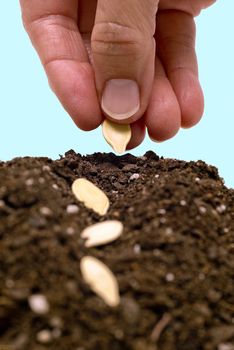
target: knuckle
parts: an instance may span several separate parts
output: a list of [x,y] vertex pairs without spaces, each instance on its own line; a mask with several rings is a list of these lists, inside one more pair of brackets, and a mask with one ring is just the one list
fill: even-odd
[[92,53],[97,55],[108,56],[132,56],[137,57],[142,55],[142,41],[143,43],[142,34],[138,30],[130,27],[121,25],[116,23],[108,22],[106,23],[99,23],[95,25],[93,31],[92,35],[91,42]]

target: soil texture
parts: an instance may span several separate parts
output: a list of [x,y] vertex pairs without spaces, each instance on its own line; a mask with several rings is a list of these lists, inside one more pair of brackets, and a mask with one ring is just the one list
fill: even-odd
[[[45,158],[17,158],[5,163],[0,161],[0,350],[132,350],[234,350],[234,190],[226,188],[215,167],[209,166],[202,161],[189,162],[160,158],[150,150],[142,157],[135,157],[130,154],[118,157],[111,153],[82,156],[71,150],[55,161]],[[91,255],[101,260],[111,269],[118,281],[121,298],[121,304],[115,308],[108,307],[101,298],[94,294],[82,278],[79,265],[81,257]],[[103,218],[76,200],[71,190],[72,181],[83,176],[100,187],[110,199],[110,209]],[[107,219],[118,219],[124,224],[124,233],[117,241],[101,247],[86,249],[80,235],[85,227]],[[32,296],[39,294],[43,299],[38,307],[44,308],[41,313],[35,312],[30,303]]]

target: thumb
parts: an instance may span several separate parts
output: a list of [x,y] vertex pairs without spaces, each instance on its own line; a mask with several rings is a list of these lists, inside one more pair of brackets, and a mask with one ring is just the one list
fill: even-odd
[[110,119],[124,123],[131,123],[142,117],[148,105],[153,83],[154,73],[155,49],[155,41],[154,36],[155,32],[156,14],[159,0],[149,0],[145,1],[139,0],[98,0],[95,23],[92,34],[91,43],[93,63],[95,72],[96,85],[103,112]]

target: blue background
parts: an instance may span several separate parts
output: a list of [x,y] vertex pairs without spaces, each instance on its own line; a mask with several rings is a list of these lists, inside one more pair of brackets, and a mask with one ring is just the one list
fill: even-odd
[[[19,3],[15,0],[1,2],[0,23],[1,43],[0,66],[1,79],[0,84],[0,160],[8,160],[17,156],[47,156],[54,159],[71,148],[83,154],[99,151],[110,151],[109,147],[102,138],[100,129],[87,133],[78,130],[61,106],[49,88],[46,77],[36,54],[22,26]],[[233,136],[234,126],[234,95],[233,91],[234,75],[233,65],[234,61],[233,19],[234,11],[234,0],[218,0],[216,4],[205,11],[197,19],[197,50],[199,61],[201,82],[204,89],[206,104],[204,117],[200,124],[193,129],[183,130],[173,139],[161,144],[154,143],[147,138],[144,143],[132,152],[137,155],[141,155],[148,150],[151,149],[161,156],[189,160],[196,160],[200,159],[217,166],[228,187],[234,187],[234,168],[233,164],[234,140]]]

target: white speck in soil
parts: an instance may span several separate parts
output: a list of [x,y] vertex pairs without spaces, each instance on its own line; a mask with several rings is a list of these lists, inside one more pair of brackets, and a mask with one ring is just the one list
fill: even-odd
[[66,234],[71,236],[75,234],[75,231],[73,227],[68,227],[66,230]]
[[51,169],[50,166],[46,165],[45,164],[42,168],[43,171],[49,171],[50,173]]
[[157,174],[156,173],[155,178],[159,178],[159,176],[161,175]]
[[40,209],[40,213],[43,215],[48,217],[52,215],[52,210],[50,208],[46,207],[41,207]]
[[54,329],[53,329],[51,333],[52,333],[52,337],[55,339],[56,339],[60,337],[61,337],[62,331],[61,333],[61,329],[57,328],[56,328]]
[[226,205],[222,204],[216,207],[216,211],[220,214],[221,214],[226,211]]
[[167,273],[165,277],[166,281],[169,282],[173,282],[175,278],[174,274],[172,273]]
[[161,224],[165,224],[167,220],[166,219],[165,217],[161,217],[163,218],[159,218],[161,219],[159,220]]
[[201,179],[198,177],[196,177],[195,180],[195,182],[199,182]]
[[200,273],[198,276],[198,279],[202,281],[205,280],[205,274],[204,273]]
[[171,227],[167,227],[165,230],[165,234],[168,236],[172,236],[173,234],[173,229]]
[[223,230],[224,233],[228,233],[229,232],[229,228],[226,228],[226,226]]
[[38,342],[43,343],[41,344],[46,344],[50,343],[52,339],[52,335],[50,330],[44,329],[46,330],[40,330],[42,331],[38,332],[36,337]]
[[181,206],[186,206],[187,204],[188,203],[184,200],[181,200],[180,203]]
[[205,207],[201,206],[200,208],[199,206],[199,211],[201,214],[205,214],[207,211],[207,209]]
[[71,204],[67,206],[66,211],[68,214],[77,214],[79,212],[79,208],[78,206],[74,204]]
[[15,286],[15,282],[13,280],[9,279],[7,279],[5,283],[6,287],[10,289],[14,287]]
[[58,190],[59,188],[57,184],[53,184],[52,187],[53,189]]
[[42,294],[33,294],[28,298],[28,302],[31,309],[34,313],[39,314],[45,314],[49,312],[50,306],[48,302],[46,297]]
[[131,175],[129,179],[131,181],[136,180],[140,178],[140,175],[137,173],[135,173]]
[[40,184],[44,184],[45,183],[45,179],[43,177],[39,177],[38,181],[39,181]]
[[5,202],[2,200],[0,200],[0,209],[2,206],[2,209],[5,205]]
[[164,215],[166,214],[166,210],[164,209],[159,209],[157,212],[159,213],[157,214]]
[[139,244],[135,244],[133,248],[135,254],[140,254],[141,250],[141,246]]
[[218,345],[218,350],[234,350],[234,344],[228,343],[223,343]]
[[34,179],[30,178],[25,181],[26,186],[32,186],[34,183]]

